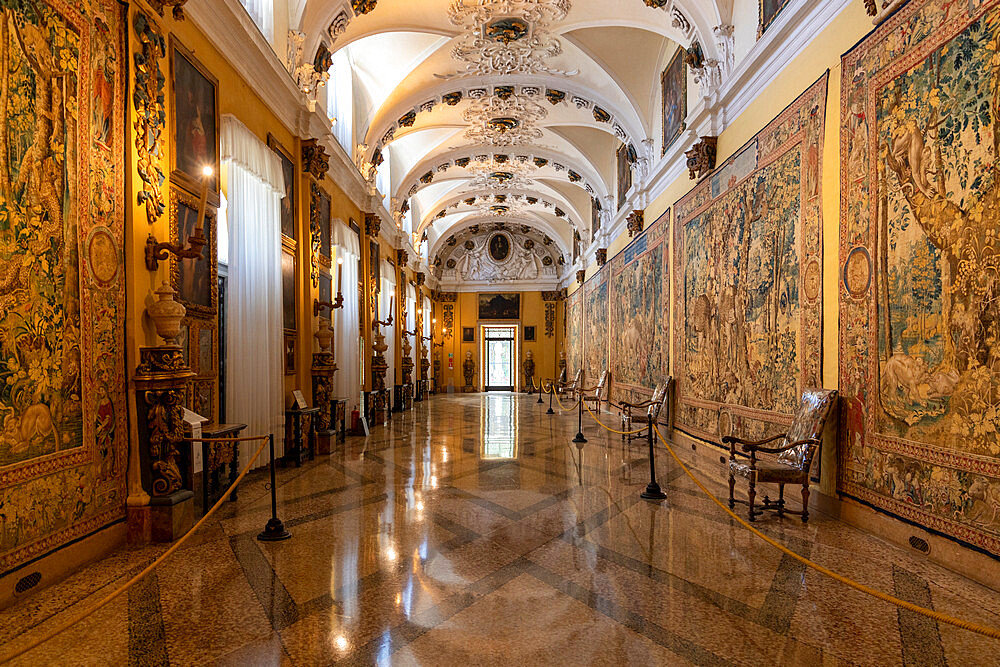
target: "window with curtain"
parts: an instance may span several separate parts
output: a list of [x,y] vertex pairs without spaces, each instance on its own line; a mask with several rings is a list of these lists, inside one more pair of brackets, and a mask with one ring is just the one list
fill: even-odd
[[[246,423],[248,436],[274,434],[277,454],[283,453],[284,389],[281,272],[280,202],[284,193],[282,167],[278,156],[235,117],[226,114],[221,120],[222,176],[227,198],[228,246],[229,271],[226,316],[226,420],[233,423]],[[241,467],[249,462],[252,448],[240,448]],[[257,465],[269,462],[265,453]]]
[[336,311],[334,316],[335,346],[334,350],[338,367],[338,371],[335,377],[336,396],[348,400],[347,412],[360,408],[361,403],[359,326],[360,312],[359,293],[357,287],[359,279],[358,264],[360,257],[360,245],[358,235],[341,220],[334,220],[334,240],[336,260],[343,268],[342,290],[344,302],[344,308]]
[[239,0],[258,27],[265,38],[270,43],[273,37],[273,20],[274,4],[273,0]]
[[[408,282],[406,285],[406,308],[407,314],[406,331],[415,331],[416,327],[416,311],[417,307],[416,294],[416,287]],[[414,368],[411,378],[411,382],[415,382],[419,377],[419,331],[415,335],[410,337],[411,348],[411,352],[410,356],[414,364]]]
[[[382,273],[381,290],[379,297],[379,319],[384,321],[388,318],[390,311],[390,303],[395,295],[396,287],[396,277],[394,267],[387,261],[383,261],[381,269]],[[385,337],[385,341],[388,346],[385,356],[388,367],[386,375],[386,387],[394,391],[395,383],[395,340],[394,327],[398,326],[398,322],[394,317],[393,324],[387,327],[382,327],[382,332]]]

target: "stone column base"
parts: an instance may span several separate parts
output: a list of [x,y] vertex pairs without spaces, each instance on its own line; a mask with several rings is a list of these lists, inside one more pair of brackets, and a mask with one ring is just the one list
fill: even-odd
[[127,507],[127,541],[133,544],[174,542],[188,532],[194,524],[194,492],[189,490],[183,490],[166,497],[151,499],[148,506]]

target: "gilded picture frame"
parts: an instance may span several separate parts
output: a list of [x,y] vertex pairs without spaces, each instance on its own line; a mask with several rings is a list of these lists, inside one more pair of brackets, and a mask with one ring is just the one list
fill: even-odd
[[294,250],[297,237],[298,207],[295,161],[292,154],[269,132],[267,138],[267,146],[277,154],[280,159],[284,183],[284,196],[281,202],[280,218],[283,241],[291,241]]
[[686,127],[687,103],[687,73],[684,60],[685,51],[679,47],[661,74],[661,110],[662,144],[661,155],[665,153],[680,136]]
[[[178,259],[175,255],[170,255],[170,284],[178,293],[177,298],[187,309],[188,314],[211,318],[217,316],[218,295],[217,237],[216,211],[207,206],[204,221],[204,233],[208,242],[203,249],[201,259]],[[172,188],[170,195],[170,218],[171,242],[185,246],[197,223],[199,202],[196,197],[178,188]]]
[[759,0],[759,19],[757,36],[758,40],[775,20],[790,0]]
[[202,187],[202,168],[207,165],[214,169],[209,182],[208,203],[217,208],[220,203],[220,120],[217,78],[179,40],[170,36],[170,74],[172,93],[170,109],[171,182],[195,193],[200,192]]
[[628,146],[623,143],[616,152],[616,176],[617,198],[617,209],[621,209],[624,205],[627,197],[628,192],[632,186],[632,172],[631,165],[628,158]]

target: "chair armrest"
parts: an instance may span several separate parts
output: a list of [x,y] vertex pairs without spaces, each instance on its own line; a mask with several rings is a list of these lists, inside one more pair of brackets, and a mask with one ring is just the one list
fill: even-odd
[[738,444],[743,445],[743,449],[748,452],[748,448],[756,448],[762,445],[776,440],[785,437],[785,433],[781,433],[766,439],[756,441],[752,441],[737,437],[738,436],[723,436],[722,441],[725,444]]
[[641,408],[650,406],[654,403],[652,400],[648,400],[638,403],[622,402],[620,406],[623,409],[627,407],[631,409],[636,408]]
[[804,444],[814,444],[819,445],[821,441],[817,438],[806,438],[808,439],[799,440],[782,447],[771,448],[763,447],[755,447],[756,451],[759,451],[769,453],[780,453],[782,452]]

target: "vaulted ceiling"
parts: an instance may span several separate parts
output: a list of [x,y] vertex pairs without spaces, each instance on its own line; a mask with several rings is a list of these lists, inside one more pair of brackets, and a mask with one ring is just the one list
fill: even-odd
[[716,58],[712,27],[728,22],[734,0],[351,0],[298,0],[293,7],[307,56],[321,49],[345,53],[354,73],[355,159],[365,171],[390,166],[392,214],[412,210],[415,234],[428,240],[429,258],[443,240],[474,224],[503,222],[530,226],[553,239],[561,252],[571,257],[575,234],[590,242],[595,215],[607,218],[615,207],[616,151],[624,144],[638,162],[660,156],[660,72],[677,51],[697,42],[705,58]]

